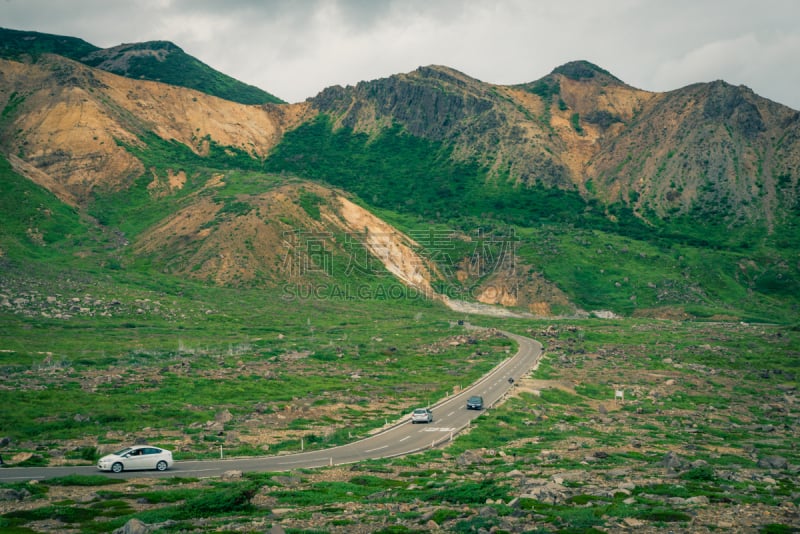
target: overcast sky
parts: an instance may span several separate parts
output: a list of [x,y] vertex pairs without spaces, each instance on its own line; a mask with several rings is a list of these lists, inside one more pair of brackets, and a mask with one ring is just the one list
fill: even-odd
[[332,85],[346,85],[411,71],[422,65],[446,65],[487,83],[512,84],[534,81],[569,60],[588,59],[633,86],[652,91],[668,91],[693,83],[720,79],[752,88],[758,94],[800,110],[800,0],[261,0],[0,0],[0,23],[2,27],[78,37],[100,47],[153,40],[169,40],[211,67],[291,102],[299,102]]

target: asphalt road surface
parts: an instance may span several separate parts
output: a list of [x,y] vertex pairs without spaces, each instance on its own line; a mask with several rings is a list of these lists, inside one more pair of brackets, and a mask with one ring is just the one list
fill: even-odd
[[[502,333],[517,342],[519,347],[517,353],[500,364],[474,384],[432,406],[434,421],[426,424],[411,424],[409,417],[405,417],[397,424],[359,441],[328,449],[272,456],[193,461],[176,461],[172,468],[164,472],[148,471],[133,471],[116,474],[102,472],[111,478],[153,477],[214,477],[233,470],[245,472],[278,472],[304,468],[312,468],[355,463],[363,460],[403,456],[441,445],[453,439],[456,434],[468,427],[471,421],[493,407],[514,387],[508,378],[518,378],[534,368],[542,353],[542,345],[535,340],[507,332]],[[61,477],[74,474],[93,475],[101,473],[95,466],[0,468],[0,481],[5,482]],[[466,400],[473,395],[483,396],[485,407],[483,411],[466,410]]]

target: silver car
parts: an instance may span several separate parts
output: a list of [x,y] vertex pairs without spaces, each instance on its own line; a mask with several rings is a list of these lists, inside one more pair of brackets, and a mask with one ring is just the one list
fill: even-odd
[[411,416],[411,420],[412,424],[421,423],[431,423],[433,420],[433,415],[431,410],[427,408],[418,408],[413,411]]
[[148,445],[137,445],[135,446],[127,447],[111,454],[102,457],[98,462],[97,466],[99,470],[117,473],[127,470],[137,470],[154,469],[160,471],[164,471],[173,465],[173,460],[171,451]]

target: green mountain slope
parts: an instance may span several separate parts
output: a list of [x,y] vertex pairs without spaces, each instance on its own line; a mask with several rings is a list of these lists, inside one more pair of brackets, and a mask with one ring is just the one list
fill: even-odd
[[[394,127],[371,139],[346,128],[333,131],[330,119],[322,117],[287,134],[265,164],[272,173],[288,172],[322,181],[354,192],[412,236],[419,236],[427,256],[439,261],[440,270],[451,275],[439,290],[459,299],[492,293],[508,295],[520,306],[572,314],[576,307],[589,310],[606,309],[625,315],[660,313],[655,310],[676,310],[697,316],[779,317],[798,304],[800,273],[795,264],[783,260],[797,248],[787,243],[782,245],[741,242],[746,234],[715,233],[710,222],[702,225],[678,219],[646,224],[621,203],[604,206],[570,191],[540,186],[524,187],[486,182],[487,170],[477,165],[454,162],[446,145],[406,134]],[[557,300],[545,281],[553,282],[573,304]],[[510,268],[498,261],[503,252],[514,256]],[[481,265],[474,263],[482,255]]]
[[60,55],[77,60],[86,55],[101,49],[81,39],[72,37],[62,36],[30,31],[23,31],[4,28],[0,28],[0,57],[19,61],[27,57],[35,59],[42,54],[48,53]]
[[635,89],[593,64],[579,61],[563,65],[538,81],[511,87],[491,86],[448,68],[435,66],[347,87],[330,87],[311,100],[318,109],[331,117],[332,129],[367,134],[371,140],[393,129],[440,144],[454,162],[480,165],[486,178],[481,187],[491,198],[494,186],[511,184],[520,200],[535,186],[577,192],[588,205],[596,201],[609,218],[619,220],[631,214],[656,231],[684,235],[687,239],[733,247],[780,232],[783,224],[793,225],[800,166],[800,113],[759,97],[748,89],[719,82],[691,86],[661,95]]
[[193,89],[228,100],[245,104],[284,103],[282,100],[259,88],[246,84],[216,70],[187,54],[182,49],[170,42],[158,41],[121,45],[106,49],[102,49],[76,38],[0,28],[0,57],[17,60],[27,57],[34,59],[44,53],[58,54],[94,67],[134,79],[145,79]]
[[15,172],[6,158],[0,154],[0,244],[1,256],[20,259],[28,257],[43,259],[55,259],[72,254],[91,234],[91,227],[80,215],[78,211],[62,202],[50,192]]

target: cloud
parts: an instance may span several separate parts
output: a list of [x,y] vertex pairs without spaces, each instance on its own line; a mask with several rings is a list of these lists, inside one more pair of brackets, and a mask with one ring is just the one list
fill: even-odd
[[791,67],[800,55],[800,34],[789,35],[779,32],[768,36],[760,36],[754,33],[749,33],[733,38],[707,43],[677,58],[662,62],[652,77],[652,86],[664,88],[676,88],[692,83],[721,79],[733,84],[745,84],[759,94],[768,94],[779,101],[797,103],[796,89],[800,83],[800,69]]

